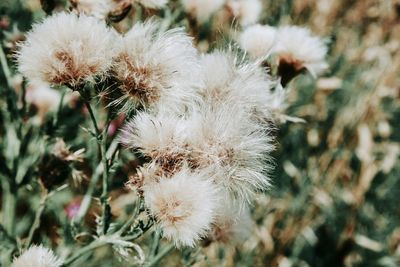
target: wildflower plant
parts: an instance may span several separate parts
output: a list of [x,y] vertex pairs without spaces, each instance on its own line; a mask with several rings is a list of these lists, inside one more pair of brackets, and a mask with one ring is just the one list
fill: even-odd
[[[0,159],[2,188],[2,222],[0,229],[2,263],[14,266],[81,266],[99,250],[109,246],[120,261],[143,266],[154,266],[173,249],[195,252],[196,248],[215,243],[239,243],[251,234],[252,223],[250,208],[259,193],[269,190],[274,166],[272,153],[276,145],[275,132],[282,122],[303,120],[285,115],[290,80],[307,71],[315,76],[327,69],[325,41],[313,35],[310,30],[294,26],[255,25],[262,12],[262,2],[257,0],[201,1],[193,0],[171,1],[110,1],[72,0],[68,3],[55,5],[52,1],[42,1],[48,15],[37,21],[18,44],[15,51],[1,49],[1,62],[7,85],[2,88],[6,101],[1,102],[3,128]],[[233,21],[238,21],[235,34],[230,30],[225,33],[230,39],[230,44],[219,49],[201,48],[206,26],[219,20],[229,28]],[[18,212],[25,199],[36,193],[40,196],[28,208],[36,211],[33,219]],[[18,90],[13,80],[19,73],[25,77]],[[50,206],[64,215],[43,213]],[[45,233],[46,228],[58,228],[55,232]],[[8,66],[14,61],[17,66],[16,71]]]

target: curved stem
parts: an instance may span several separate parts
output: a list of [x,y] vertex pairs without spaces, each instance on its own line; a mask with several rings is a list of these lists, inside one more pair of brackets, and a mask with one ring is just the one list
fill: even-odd
[[100,247],[104,246],[108,244],[112,244],[119,240],[126,241],[132,241],[142,236],[146,231],[144,230],[137,234],[128,236],[122,237],[116,234],[111,235],[103,236],[84,247],[83,247],[70,257],[65,260],[64,259],[63,266],[65,266],[69,265],[80,257],[87,253]]
[[136,204],[134,211],[131,216],[123,225],[117,232],[118,234],[122,235],[135,221],[140,213],[140,209],[141,203],[142,202],[141,198],[139,198],[137,203]]
[[64,261],[63,266],[66,266],[70,264],[80,257],[89,252],[95,249],[103,246],[107,244],[106,240],[101,240],[99,239],[82,248],[76,253]]
[[158,229],[156,229],[156,231],[154,233],[152,246],[150,251],[149,258],[151,258],[155,256],[156,255],[159,248],[161,235],[161,231]]

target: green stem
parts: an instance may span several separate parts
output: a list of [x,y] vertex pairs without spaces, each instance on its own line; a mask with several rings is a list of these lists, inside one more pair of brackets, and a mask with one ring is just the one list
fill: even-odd
[[101,197],[102,208],[103,214],[102,212],[103,222],[103,234],[106,234],[109,226],[109,219],[111,211],[108,202],[109,170],[108,162],[106,153],[107,147],[107,133],[109,122],[107,122],[107,125],[103,131],[103,134],[101,146],[101,157],[103,168],[103,189]]
[[35,231],[39,228],[41,216],[45,208],[45,205],[47,200],[49,196],[48,192],[45,188],[44,191],[42,194],[40,201],[39,206],[36,212],[34,221],[31,228],[30,229],[29,233],[25,246],[27,248],[29,247],[32,241]]
[[87,190],[80,205],[77,215],[73,218],[73,224],[78,224],[82,221],[86,214],[90,206],[92,197],[98,180],[103,172],[102,165],[98,165],[91,179]]
[[17,191],[11,183],[11,181],[6,182],[6,180],[3,185],[4,191],[4,201],[3,199],[4,206],[4,210],[3,217],[5,229],[7,230],[9,236],[14,237],[15,233],[15,215],[16,207]]
[[[90,206],[93,194],[95,190],[96,185],[103,172],[103,167],[102,163],[100,163],[95,170],[95,171],[91,179],[87,190],[84,196],[77,214],[74,218],[73,220],[73,224],[76,225],[80,223],[82,223],[81,222],[85,216]],[[118,149],[118,145],[114,145],[112,144],[108,150],[107,153],[108,157],[111,158],[114,156]]]
[[57,110],[57,112],[55,116],[54,122],[54,126],[55,128],[58,124],[60,117],[61,117],[61,113],[64,100],[66,94],[65,90],[63,90]]
[[3,47],[0,44],[0,60],[2,69],[7,82],[7,84],[9,88],[13,88],[12,81],[12,75],[8,65],[7,60]]
[[137,203],[136,204],[135,209],[132,215],[131,216],[118,231],[117,233],[121,235],[127,230],[129,226],[131,226],[134,222],[134,221],[138,219],[138,215],[140,214],[141,198],[139,198]]
[[122,237],[118,235],[114,234],[113,235],[103,236],[77,251],[77,252],[70,257],[65,260],[63,264],[63,266],[65,266],[69,265],[80,257],[89,252],[98,248],[106,245],[115,243],[115,241],[119,240],[128,241],[132,241],[142,236],[146,231],[143,231],[139,233],[134,235],[133,235]]
[[92,108],[91,107],[90,102],[88,100],[84,99],[84,103],[89,112],[92,123],[95,129],[96,137],[99,141],[101,137],[101,133],[98,127],[97,121]]
[[[106,126],[104,127],[103,132],[100,131],[98,125],[97,121],[92,108],[89,101],[85,97],[84,102],[89,112],[95,130],[97,141],[98,141],[101,159],[101,163],[103,167],[102,192],[100,199],[102,204],[102,231],[105,236],[109,227],[109,221],[111,214],[110,207],[108,203],[108,189],[109,173],[109,169],[107,157],[107,133],[110,122],[109,116],[107,116]],[[82,93],[80,94],[84,97]]]
[[149,256],[149,258],[151,258],[155,256],[158,250],[161,236],[161,231],[158,229],[156,229],[156,231],[154,233],[153,241]]
[[169,252],[173,250],[174,246],[175,245],[170,245],[166,247],[157,255],[157,256],[153,258],[151,262],[146,266],[148,267],[152,267],[159,263]]
[[103,239],[101,240],[99,239],[82,248],[76,253],[64,261],[63,266],[66,266],[70,264],[80,257],[89,252],[93,250],[103,246],[107,244],[107,241]]

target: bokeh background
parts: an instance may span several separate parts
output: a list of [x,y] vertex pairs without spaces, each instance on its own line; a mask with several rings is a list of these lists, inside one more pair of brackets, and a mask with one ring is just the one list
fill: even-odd
[[[296,78],[291,84],[288,115],[303,118],[306,123],[288,123],[281,125],[277,131],[277,149],[273,156],[275,160],[275,168],[272,174],[272,188],[267,192],[259,195],[251,210],[255,222],[251,226],[252,236],[238,244],[212,244],[193,251],[173,251],[159,266],[191,266],[196,261],[195,266],[278,266],[282,267],[331,266],[400,266],[400,31],[400,0],[264,0],[261,23],[272,25],[292,24],[309,27],[315,34],[329,39],[328,59],[330,70],[317,80],[305,75]],[[0,12],[1,44],[11,66],[15,91],[20,90],[22,80],[15,71],[12,56],[17,41],[23,40],[23,33],[29,29],[33,22],[45,16],[38,0],[0,0]],[[68,214],[85,190],[78,187],[73,192],[61,193],[51,201],[45,211],[42,220],[44,224],[34,239],[53,244],[59,244],[61,238],[68,230],[61,227],[68,219]],[[38,126],[32,129],[31,140],[39,140],[44,133],[62,137],[68,145],[79,147],[86,142],[87,137],[79,127],[85,115],[75,110],[83,105],[71,96],[70,105],[61,113],[62,127],[55,129],[49,124],[45,114]],[[223,47],[240,28],[223,24],[217,16],[197,33],[195,41],[201,51],[208,51],[216,47]],[[24,235],[34,215],[34,208],[41,198],[32,194],[37,188],[24,188],[17,206],[20,217],[16,230]],[[120,166],[121,178],[113,181],[114,194],[113,207],[117,214],[134,197],[123,188],[129,170],[134,169],[135,161],[126,160],[130,165]],[[87,266],[130,266],[109,256],[113,253],[106,248],[98,250]],[[0,74],[1,97],[0,104],[4,113],[7,83],[3,68]],[[4,128],[8,127],[2,114],[0,118],[0,132],[4,134]],[[6,149],[6,137],[1,133],[1,149]],[[126,21],[116,26],[122,29],[127,28]],[[146,15],[165,16],[164,11]],[[36,115],[38,110],[32,109],[27,113]],[[170,6],[178,8],[176,1],[171,1]],[[133,20],[136,14],[132,13],[128,21]],[[64,246],[73,240],[64,240]],[[32,153],[33,149],[27,149],[26,154]],[[38,159],[30,162],[37,165]],[[185,26],[185,22],[176,23]]]

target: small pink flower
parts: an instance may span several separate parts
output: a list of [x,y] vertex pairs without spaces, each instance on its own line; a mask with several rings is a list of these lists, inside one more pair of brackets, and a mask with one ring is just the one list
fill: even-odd
[[75,199],[67,205],[64,209],[69,220],[72,220],[78,213],[79,209],[81,205],[81,199]]

